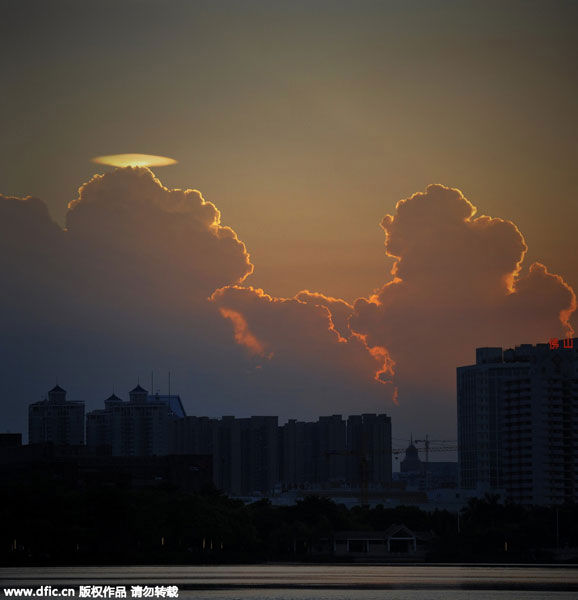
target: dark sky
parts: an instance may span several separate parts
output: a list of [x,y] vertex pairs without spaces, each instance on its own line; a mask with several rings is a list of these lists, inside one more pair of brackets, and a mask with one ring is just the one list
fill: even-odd
[[[385,411],[391,413],[398,438],[414,433],[447,439],[455,436],[455,366],[472,362],[476,345],[535,343],[568,333],[559,316],[572,302],[567,286],[578,287],[577,216],[578,98],[578,5],[574,2],[290,2],[0,1],[0,62],[2,75],[0,153],[0,194],[41,199],[44,204],[5,201],[1,213],[3,260],[2,421],[8,429],[25,430],[27,405],[53,386],[56,376],[74,399],[86,399],[90,409],[100,405],[113,386],[121,395],[155,370],[159,383],[169,370],[190,414],[272,414],[302,418],[337,412]],[[233,235],[204,220],[202,204],[175,208],[175,196],[133,171],[87,184],[85,199],[66,217],[67,206],[95,173],[113,173],[111,168],[89,162],[93,156],[134,151],[174,157],[178,164],[153,170],[167,188],[196,189],[221,212],[221,225],[233,228]],[[462,191],[433,188],[396,209],[396,203],[436,183]],[[385,254],[385,232],[390,254],[400,257],[396,283],[387,286],[396,259]],[[514,223],[474,221],[480,214]],[[239,285],[247,289],[229,288],[206,300],[218,288]],[[468,200],[479,210],[472,218]]]

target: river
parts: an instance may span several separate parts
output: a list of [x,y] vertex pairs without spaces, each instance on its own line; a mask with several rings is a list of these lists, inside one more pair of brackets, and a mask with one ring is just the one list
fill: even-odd
[[209,600],[225,599],[260,600],[574,600],[578,597],[578,568],[562,566],[485,565],[467,566],[445,565],[404,565],[396,566],[358,565],[276,565],[241,566],[140,566],[116,567],[0,568],[1,588],[16,588],[49,586],[53,589],[71,588],[76,590],[75,596],[79,597],[80,586],[94,586],[93,590],[106,586],[120,586],[125,588],[129,600],[134,586],[155,587],[157,595],[166,586],[178,586],[178,598]]

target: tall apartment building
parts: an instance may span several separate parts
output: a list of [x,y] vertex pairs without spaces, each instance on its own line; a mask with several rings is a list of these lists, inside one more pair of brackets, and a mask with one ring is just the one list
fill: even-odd
[[500,348],[477,348],[476,353],[476,364],[457,368],[459,471],[461,488],[505,489],[507,499],[525,505],[548,505],[578,501],[578,339],[549,344],[523,345],[504,351]]
[[254,416],[249,418],[238,419],[240,425],[241,457],[241,487],[242,493],[252,493],[259,491],[265,494],[272,493],[279,480],[278,457],[278,416]]
[[30,444],[50,442],[59,445],[84,445],[84,413],[85,409],[84,402],[66,400],[66,391],[57,385],[49,391],[46,399],[29,405],[28,422]]
[[216,425],[218,421],[207,417],[186,416],[173,421],[170,454],[213,454],[215,446]]
[[280,429],[280,471],[281,481],[284,487],[319,487],[347,485],[354,487],[361,487],[369,484],[377,487],[387,487],[391,486],[392,472],[391,460],[392,456],[391,421],[387,414],[350,415],[346,422],[341,415],[321,416],[317,422],[305,423],[291,420]]
[[[104,408],[89,412],[86,416],[86,445],[92,448],[108,447],[112,456],[128,456],[141,457],[179,454],[212,456],[213,481],[218,488],[235,495],[271,494],[279,484],[286,488],[340,487],[346,485],[358,488],[367,485],[387,487],[391,484],[391,422],[387,415],[367,414],[349,417],[346,422],[341,415],[322,416],[315,422],[301,422],[293,420],[279,428],[277,416],[254,416],[247,418],[224,416],[220,419],[187,416],[178,395],[152,395],[138,384],[129,394],[129,402],[113,394],[104,401]],[[80,445],[84,442],[84,402],[66,402],[66,392],[57,385],[48,394],[48,399],[29,406],[29,443],[49,442]]]
[[317,423],[309,422],[303,422],[292,419],[279,428],[279,477],[283,487],[290,489],[313,485],[318,481],[318,446]]
[[[347,485],[359,487],[365,484],[387,488],[391,483],[391,421],[387,415],[366,414],[350,417],[346,422],[341,415],[319,417],[318,422],[300,422],[292,419],[282,427],[278,427],[278,418],[273,416],[255,416],[248,418],[225,416],[218,420],[205,417],[189,417],[175,420],[172,425],[172,452],[179,454],[211,454],[213,458],[213,474],[215,486],[229,493],[237,495],[270,494],[278,484],[285,488],[303,487],[308,488]],[[352,470],[348,476],[348,464]]]
[[278,418],[274,416],[255,416],[247,418],[236,418],[232,416],[223,416],[220,420],[203,417],[191,417],[175,420],[172,426],[173,436],[172,451],[177,454],[211,454],[213,458],[213,476],[215,485],[220,489],[236,495],[248,495],[256,493],[270,494],[279,481],[278,437]]
[[341,415],[332,415],[330,416],[321,416],[316,424],[317,434],[317,466],[316,481],[330,484],[345,483],[346,479],[347,442],[346,431],[346,424]]
[[367,485],[372,485],[382,487],[387,487],[391,485],[392,477],[392,451],[391,418],[385,414],[364,414],[349,416],[347,422],[347,479],[350,485],[357,487]]
[[113,456],[148,456],[169,454],[171,449],[171,424],[175,419],[186,417],[179,395],[149,395],[147,390],[138,385],[129,394],[129,401],[125,402],[114,394],[105,401],[105,408],[88,413],[86,421],[87,446],[110,445]]

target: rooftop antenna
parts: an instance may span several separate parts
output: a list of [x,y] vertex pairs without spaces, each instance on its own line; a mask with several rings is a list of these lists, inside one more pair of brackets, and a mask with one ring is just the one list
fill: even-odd
[[171,374],[169,370],[168,375],[168,394],[170,397],[171,393]]
[[155,394],[154,393],[154,373],[155,372],[151,371],[151,395]]

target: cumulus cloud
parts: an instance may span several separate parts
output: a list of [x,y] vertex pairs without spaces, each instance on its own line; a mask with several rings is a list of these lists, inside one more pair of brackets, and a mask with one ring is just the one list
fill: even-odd
[[6,291],[0,298],[0,361],[6,412],[16,415],[20,430],[25,429],[26,407],[57,378],[92,408],[100,405],[114,383],[117,394],[132,387],[139,375],[169,371],[191,414],[277,414],[283,417],[310,418],[330,413],[392,412],[397,426],[403,432],[420,419],[425,428],[455,420],[454,367],[472,361],[476,346],[544,341],[571,333],[567,320],[576,307],[575,294],[562,278],[538,263],[525,267],[526,242],[514,223],[476,214],[476,209],[458,190],[437,185],[398,203],[395,213],[382,219],[387,254],[396,258],[391,280],[369,296],[351,303],[311,291],[302,291],[293,298],[278,298],[244,284],[253,269],[247,249],[231,228],[222,224],[219,210],[196,190],[169,190],[148,169],[132,167],[95,176],[80,188],[78,198],[69,204],[65,230],[53,222],[44,203],[34,198],[22,199],[0,196],[0,272]]
[[0,296],[0,344],[7,348],[23,347],[31,339],[42,339],[59,321],[61,300],[53,294],[43,292],[67,284],[67,274],[63,260],[65,256],[61,228],[51,219],[45,203],[31,196],[23,199],[0,195],[0,275],[3,286]]
[[508,347],[522,343],[546,342],[550,337],[571,335],[568,316],[576,309],[575,294],[560,276],[549,273],[543,265],[535,263],[525,272],[523,262],[527,247],[522,234],[513,223],[497,218],[476,215],[476,209],[459,190],[431,184],[426,190],[398,203],[395,215],[386,215],[381,224],[386,236],[386,253],[396,259],[392,272],[393,279],[368,298],[357,299],[349,322],[352,330],[364,336],[369,346],[387,348],[396,364],[396,383],[399,387],[400,403],[407,402],[415,408],[418,404],[416,395],[436,397],[447,406],[455,406],[455,366],[473,362],[475,347],[500,345]]
[[6,282],[10,281],[10,285],[5,291],[15,293],[23,287],[27,288],[33,281],[35,276],[41,276],[49,271],[53,271],[55,264],[54,258],[58,258],[60,251],[60,235],[61,231],[58,225],[52,221],[46,206],[41,200],[31,197],[21,199],[14,197],[0,195],[0,268]]
[[0,275],[6,284],[0,302],[0,347],[7,412],[25,421],[25,405],[51,386],[57,377],[66,388],[98,401],[116,384],[118,392],[131,388],[139,375],[173,369],[173,381],[181,381],[183,396],[209,397],[222,360],[242,372],[244,353],[230,342],[229,327],[208,299],[216,287],[238,284],[253,270],[247,250],[232,229],[222,224],[219,211],[196,190],[168,190],[145,168],[126,168],[95,176],[80,188],[78,198],[69,205],[65,230],[53,222],[44,203],[39,200],[0,197]]
[[[338,411],[351,412],[360,401],[366,411],[384,411],[393,392],[393,387],[383,385],[392,374],[387,353],[370,351],[366,346],[364,338],[350,331],[347,322],[353,307],[344,301],[305,291],[292,298],[277,298],[251,287],[227,286],[216,291],[211,298],[233,325],[235,338],[252,356],[260,358],[258,376],[278,398],[284,398],[293,405],[296,415],[308,414],[312,416]],[[288,387],[294,391],[297,383],[297,393],[288,396],[283,390]]]
[[[527,246],[522,234],[512,222],[477,214],[477,210],[459,190],[431,184],[426,190],[398,203],[395,215],[386,215],[381,224],[386,236],[386,253],[395,259],[391,280],[367,298],[360,298],[352,305],[343,300],[304,290],[292,298],[274,298],[259,290],[236,286],[221,288],[212,298],[233,325],[235,339],[251,354],[262,359],[263,372],[273,373],[279,365],[288,365],[333,377],[351,398],[355,396],[344,382],[355,381],[369,405],[377,405],[373,398],[381,397],[381,407],[394,410],[392,403],[400,406],[396,414],[403,422],[450,429],[455,419],[455,367],[473,362],[475,347],[487,345],[507,347],[526,342],[534,343],[571,334],[568,318],[576,306],[575,294],[560,276],[552,274],[538,262],[523,270]],[[368,385],[369,380],[388,384],[377,390]]]
[[148,169],[132,167],[95,176],[79,189],[78,198],[69,204],[64,230],[51,220],[45,205],[36,199],[1,198],[0,207],[3,225],[1,275],[5,281],[21,282],[17,296],[0,299],[3,367],[13,375],[9,402],[27,404],[58,378],[63,385],[98,404],[113,384],[119,393],[132,387],[137,376],[169,369],[192,414],[279,414],[285,417],[315,416],[353,405],[355,394],[371,397],[366,406],[383,403],[382,385],[372,378],[383,368],[383,357],[369,353],[362,338],[351,333],[347,323],[353,307],[343,301],[305,292],[295,299],[275,299],[259,290],[239,287],[253,269],[247,249],[231,228],[222,224],[219,210],[196,190],[169,190]]
[[219,286],[241,282],[253,269],[246,248],[231,228],[221,224],[219,210],[210,202],[206,202],[198,190],[168,190],[147,168],[129,168],[94,177],[80,189],[78,199],[70,203],[66,218],[67,234],[70,244],[79,249],[83,269],[88,261],[93,269],[97,269],[111,279],[117,275],[124,283],[117,293],[125,289],[135,291],[135,286],[143,295],[143,299],[162,296],[165,301],[167,292],[188,302],[194,299],[204,300]]

